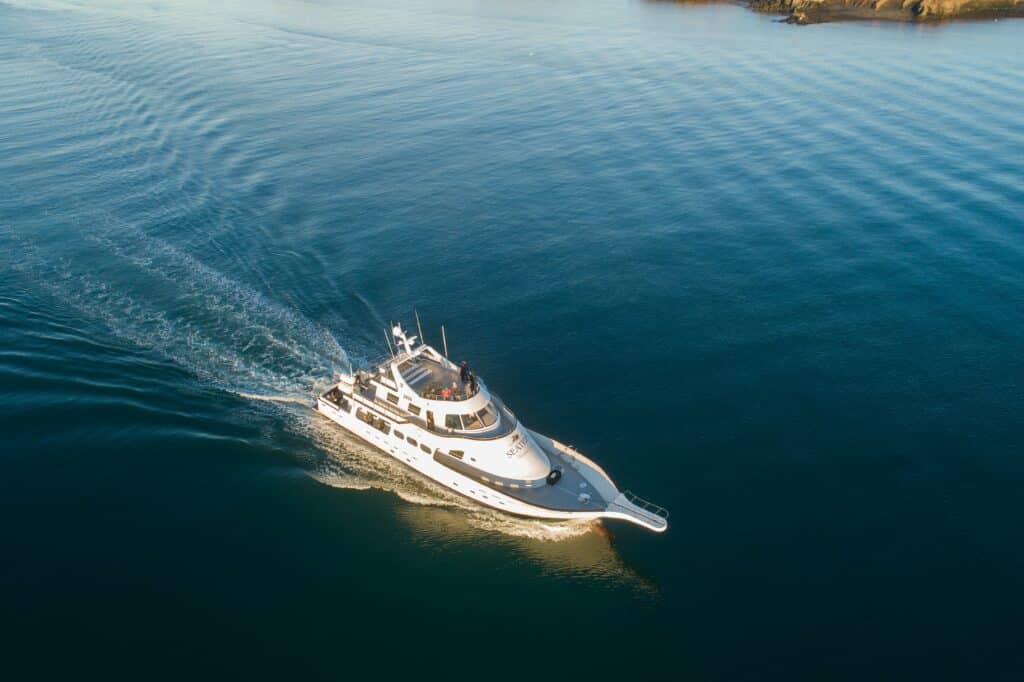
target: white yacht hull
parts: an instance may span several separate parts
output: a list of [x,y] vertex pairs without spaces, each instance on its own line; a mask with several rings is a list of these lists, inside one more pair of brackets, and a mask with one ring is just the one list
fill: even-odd
[[405,438],[396,438],[393,433],[386,434],[355,416],[354,411],[347,411],[320,397],[315,407],[320,413],[360,439],[402,462],[432,480],[463,496],[500,511],[526,517],[562,520],[612,518],[624,520],[658,532],[664,531],[667,527],[666,519],[632,503],[625,494],[620,492],[605,472],[589,459],[562,444],[531,431],[527,432],[542,444],[549,445],[549,451],[575,470],[606,500],[611,500],[605,509],[594,511],[575,511],[551,509],[530,504],[486,485],[436,461],[432,453],[439,448],[448,447],[441,437],[420,429],[406,428],[406,434],[416,439],[418,444],[413,445]]

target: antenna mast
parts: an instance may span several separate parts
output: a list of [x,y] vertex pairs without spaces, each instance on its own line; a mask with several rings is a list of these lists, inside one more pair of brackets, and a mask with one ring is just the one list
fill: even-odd
[[394,351],[392,347],[391,341],[389,337],[389,332],[388,334],[387,330],[385,336],[391,356],[393,359],[395,356]]
[[448,356],[447,344],[446,340],[445,331],[444,325],[441,325],[441,329],[443,344],[444,354],[447,359]]
[[419,317],[417,312],[414,308],[414,314],[416,319],[417,325],[417,329],[419,333],[420,341],[421,344],[425,344],[425,339],[423,335]]

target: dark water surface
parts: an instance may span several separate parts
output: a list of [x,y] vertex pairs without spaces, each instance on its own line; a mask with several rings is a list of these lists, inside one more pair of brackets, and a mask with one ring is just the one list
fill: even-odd
[[[434,679],[438,677],[715,680],[1024,679],[1024,546],[1022,540],[1024,321],[1024,22],[790,27],[732,6],[680,7],[632,2],[403,0],[0,4],[0,576],[5,677]],[[387,319],[411,320],[416,307],[431,331],[444,321],[453,355],[467,358],[529,426],[581,447],[625,486],[671,509],[673,526],[662,536],[614,523],[602,528],[514,520],[468,505],[344,437],[304,406],[335,370],[381,356]]]

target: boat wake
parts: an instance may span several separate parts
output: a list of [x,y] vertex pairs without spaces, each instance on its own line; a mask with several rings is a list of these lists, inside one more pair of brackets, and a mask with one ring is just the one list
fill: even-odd
[[263,395],[241,391],[229,391],[240,397],[250,400],[284,404],[291,404],[305,406],[309,406],[313,402],[311,397],[303,398],[290,395]]
[[349,362],[347,354],[331,332],[251,288],[225,276],[164,241],[137,233],[99,230],[88,235],[74,248],[61,248],[55,255],[53,246],[10,235],[8,247],[20,255],[12,267],[43,290],[87,319],[98,320],[116,337],[158,355],[200,379],[204,384],[250,399],[308,405],[315,390]]

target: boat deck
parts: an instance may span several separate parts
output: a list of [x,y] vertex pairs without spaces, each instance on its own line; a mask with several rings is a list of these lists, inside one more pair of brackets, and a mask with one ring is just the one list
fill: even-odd
[[[485,472],[468,463],[441,452],[435,452],[434,459],[445,466],[508,496],[534,506],[557,511],[580,512],[604,512],[608,507],[609,502],[587,481],[585,477],[557,452],[549,450],[543,447],[553,466],[561,469],[562,477],[558,482],[552,485],[543,485],[535,488],[519,487],[508,481],[500,483]],[[581,494],[586,494],[590,498],[580,499]]]
[[451,388],[453,383],[457,386],[461,400],[472,397],[468,385],[464,385],[460,379],[458,370],[443,366],[438,361],[421,356],[403,362],[398,368],[404,381],[422,397],[433,399],[440,399],[439,392],[445,388]]
[[[608,507],[608,503],[586,480],[579,472],[559,461],[553,459],[553,463],[562,466],[562,477],[556,484],[533,488],[500,488],[501,492],[532,505],[559,511],[603,511]],[[585,502],[579,499],[581,493],[587,493],[591,498]]]

